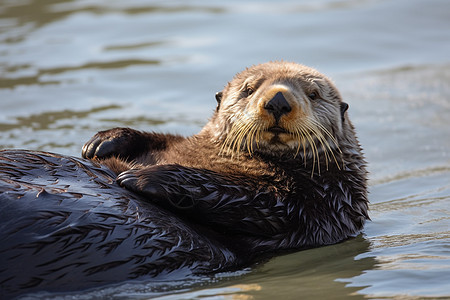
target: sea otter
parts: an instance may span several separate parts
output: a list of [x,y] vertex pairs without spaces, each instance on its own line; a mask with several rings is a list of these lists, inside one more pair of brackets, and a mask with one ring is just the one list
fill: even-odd
[[[270,62],[251,67],[236,75],[216,97],[218,104],[210,120],[198,134],[187,138],[176,135],[142,132],[127,128],[117,128],[99,132],[82,148],[82,157],[91,161],[36,152],[4,151],[0,155],[0,198],[13,213],[20,215],[17,222],[3,209],[1,217],[2,227],[1,233],[7,242],[0,246],[2,265],[0,283],[3,289],[16,293],[23,287],[30,290],[70,290],[138,278],[146,280],[171,273],[200,274],[229,270],[245,266],[266,255],[282,250],[297,250],[336,243],[358,234],[368,218],[367,181],[366,164],[347,112],[348,107],[331,81],[316,70],[295,63],[283,62]],[[25,274],[9,273],[7,269],[29,260],[33,261]]]

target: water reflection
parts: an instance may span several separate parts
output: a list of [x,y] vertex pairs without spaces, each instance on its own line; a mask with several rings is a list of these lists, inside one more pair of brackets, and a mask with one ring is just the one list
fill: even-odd
[[154,47],[163,45],[168,44],[165,42],[157,41],[155,42],[150,42],[133,44],[117,45],[113,45],[107,46],[103,49],[106,51],[115,51],[132,50],[141,48]]
[[[47,80],[42,77],[48,75],[53,75],[68,72],[80,70],[97,69],[120,69],[125,68],[130,66],[149,65],[156,65],[161,62],[157,60],[147,60],[129,59],[127,60],[117,60],[109,62],[99,62],[87,63],[79,66],[69,67],[63,67],[44,69],[39,70],[37,74],[32,76],[15,78],[5,78],[0,81],[0,88],[13,88],[20,85],[28,85],[37,84],[42,85],[55,84],[59,84],[62,82],[58,80]],[[30,66],[25,65],[18,68],[6,68],[11,72],[15,72],[24,69],[28,68]]]
[[186,1],[170,1],[163,3],[158,4],[160,5],[150,4],[145,1],[130,1],[126,2],[92,3],[85,5],[82,3],[71,2],[73,3],[61,3],[52,7],[52,11],[65,11],[78,13],[79,12],[87,12],[97,14],[120,13],[132,15],[141,14],[166,13],[211,13],[215,14],[224,12],[224,8],[211,6],[205,3],[199,3],[199,5],[186,4]]
[[[376,259],[370,256],[355,260],[357,256],[369,252],[370,242],[361,236],[357,238],[335,245],[295,253],[277,257],[256,268],[249,274],[238,279],[239,283],[251,286],[257,285],[259,289],[251,290],[241,290],[232,294],[238,299],[242,296],[252,299],[331,299],[364,299],[364,296],[357,293],[362,287],[348,288],[347,283],[348,279],[360,275],[367,270],[373,269],[376,263]],[[234,286],[225,282],[218,284],[219,290]],[[197,291],[194,295],[201,293]]]
[[52,126],[59,122],[59,121],[68,119],[72,120],[79,119],[83,119],[88,117],[92,114],[109,110],[114,109],[120,109],[121,107],[117,105],[110,105],[106,106],[96,107],[89,110],[81,111],[67,110],[61,111],[45,112],[40,114],[25,116],[27,117],[17,117],[15,123],[0,123],[0,132],[22,127],[29,128],[34,130],[59,129],[67,128],[67,125],[62,126]]
[[[71,15],[85,12],[95,14],[106,14],[113,13],[136,14],[167,13],[188,12],[211,13],[221,13],[225,9],[218,7],[208,7],[203,5],[195,6],[172,2],[168,4],[154,5],[142,5],[142,1],[131,1],[127,3],[121,2],[96,3],[92,2],[84,3],[82,1],[70,0],[36,0],[22,1],[10,0],[0,2],[1,16],[11,20],[11,22],[4,22],[4,26],[0,33],[14,29],[16,34],[12,36],[4,38],[1,42],[10,43],[17,43],[22,41],[30,31],[38,29],[50,23],[54,23]],[[17,34],[21,27],[24,31],[20,34]]]
[[73,12],[52,12],[51,8],[53,4],[74,2],[71,0],[50,0],[42,1],[38,0],[22,1],[9,0],[0,2],[1,16],[12,21],[6,24],[0,32],[2,33],[7,32],[12,30],[13,35],[7,35],[0,40],[2,43],[18,43],[24,40],[30,31],[36,30],[41,27],[47,24],[52,23],[64,18]]

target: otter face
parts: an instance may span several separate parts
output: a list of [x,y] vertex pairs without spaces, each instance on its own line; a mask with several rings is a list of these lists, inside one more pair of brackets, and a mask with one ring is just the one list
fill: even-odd
[[347,106],[342,101],[339,93],[329,79],[313,69],[295,63],[277,62],[271,62],[251,67],[240,73],[229,83],[222,93],[218,95],[219,104],[214,121],[220,135],[219,139],[222,143],[222,152],[233,155],[245,150],[251,155],[255,152],[268,153],[277,156],[291,153],[295,156],[302,152],[304,157],[319,158],[319,153],[324,153],[329,158],[334,157],[333,151],[339,151],[338,138],[342,131],[343,117]]

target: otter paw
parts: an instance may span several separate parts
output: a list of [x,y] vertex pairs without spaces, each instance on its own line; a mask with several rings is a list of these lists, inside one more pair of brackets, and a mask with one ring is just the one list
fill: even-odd
[[94,135],[89,141],[85,143],[82,149],[82,157],[89,159],[97,158],[101,159],[113,156],[120,156],[125,159],[128,156],[126,152],[128,148],[129,144],[134,142],[133,135],[131,130],[127,128],[115,128],[105,131],[101,131]]
[[101,158],[105,158],[113,155],[117,152],[115,150],[119,144],[117,139],[107,140],[103,140],[103,138],[96,136],[94,136],[83,146],[82,151],[82,158],[93,159],[94,157]]
[[175,208],[181,210],[189,209],[194,207],[196,203],[187,191],[177,184],[172,184],[168,181],[160,179],[164,176],[160,174],[146,174],[142,174],[142,170],[129,170],[119,174],[116,180],[118,184],[127,189],[145,196],[153,202],[163,205],[163,206]]
[[129,170],[119,174],[116,180],[119,185],[127,189],[138,193],[143,194],[150,196],[154,196],[159,194],[158,189],[154,186],[144,183],[140,180],[140,176],[137,174],[137,170]]

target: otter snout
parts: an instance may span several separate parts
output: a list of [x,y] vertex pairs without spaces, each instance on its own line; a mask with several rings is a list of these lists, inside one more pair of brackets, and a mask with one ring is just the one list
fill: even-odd
[[278,123],[280,118],[285,114],[289,113],[292,109],[282,92],[277,92],[274,97],[270,100],[264,105],[264,109],[268,111],[269,113],[273,115],[277,123]]

